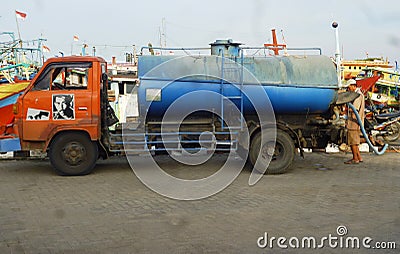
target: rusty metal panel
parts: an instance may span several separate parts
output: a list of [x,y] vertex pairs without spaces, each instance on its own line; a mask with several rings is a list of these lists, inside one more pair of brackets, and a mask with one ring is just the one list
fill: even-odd
[[313,87],[337,87],[337,78],[335,66],[331,59],[325,56],[320,56],[317,55],[313,56],[295,56],[261,57],[245,60],[245,67],[249,69],[250,71],[262,84],[289,85]]
[[[255,77],[262,85],[277,85],[292,86],[338,88],[336,69],[334,63],[329,57],[320,55],[310,55],[308,56],[278,56],[256,57],[245,57],[243,61],[244,68],[248,70],[244,72],[243,83],[254,83]],[[221,75],[221,68],[222,62],[221,58],[214,56],[188,57],[179,59],[175,56],[143,56],[139,58],[139,64],[138,69],[139,73],[139,77],[153,78],[157,79],[161,78],[174,80],[181,77],[187,77],[187,73],[193,73],[204,74],[209,77],[196,77],[195,79],[215,80],[217,75]],[[169,68],[158,68],[159,71],[154,71],[154,68],[168,62]],[[233,61],[227,58],[225,62],[231,66]],[[241,59],[234,59],[240,68]]]

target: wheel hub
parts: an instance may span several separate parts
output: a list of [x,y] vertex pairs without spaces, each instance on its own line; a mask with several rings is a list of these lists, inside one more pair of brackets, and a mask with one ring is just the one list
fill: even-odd
[[78,165],[85,159],[86,155],[86,151],[84,147],[79,143],[73,142],[69,143],[64,147],[62,154],[64,160],[71,165]]
[[270,143],[266,144],[263,148],[261,152],[261,156],[265,159],[273,157],[275,153],[275,145],[273,143]]
[[282,150],[283,148],[281,144],[277,143],[269,143],[265,145],[262,150],[261,155],[264,159],[272,158],[272,160],[275,160],[280,158],[281,157],[282,157],[283,152]]

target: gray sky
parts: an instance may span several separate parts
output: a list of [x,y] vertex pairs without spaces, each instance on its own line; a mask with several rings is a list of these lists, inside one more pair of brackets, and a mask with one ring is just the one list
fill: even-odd
[[[340,42],[345,59],[365,58],[367,51],[370,57],[386,57],[392,62],[400,59],[400,6],[396,0],[359,0],[347,1],[293,0],[289,1],[265,0],[152,0],[148,1],[126,0],[101,1],[89,0],[70,0],[66,1],[50,0],[3,0],[0,12],[0,32],[9,31],[17,32],[14,10],[27,12],[27,19],[19,22],[22,39],[26,40],[35,39],[41,35],[48,40],[46,44],[52,51],[45,56],[50,57],[62,51],[70,55],[72,42],[74,54],[79,53],[82,43],[86,42],[90,49],[96,44],[98,53],[109,61],[112,54],[122,61],[124,52],[131,51],[131,45],[135,44],[138,49],[150,42],[155,46],[159,45],[159,30],[165,17],[166,44],[170,47],[205,47],[217,39],[231,38],[251,46],[261,46],[267,42],[271,42],[271,28],[277,28],[278,40],[282,39],[280,31],[283,30],[288,47],[321,47],[324,55],[333,56],[335,51],[335,36],[331,24],[335,19],[339,24]],[[73,43],[73,35],[78,35],[81,41]],[[110,46],[127,46],[126,48],[112,47]],[[0,41],[8,38],[0,36]]]

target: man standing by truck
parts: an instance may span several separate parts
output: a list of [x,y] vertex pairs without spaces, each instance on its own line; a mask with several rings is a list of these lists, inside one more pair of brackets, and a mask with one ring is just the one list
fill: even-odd
[[[357,164],[363,161],[359,150],[360,138],[360,126],[357,120],[355,113],[350,109],[348,109],[348,117],[346,123],[347,135],[348,145],[350,146],[353,156],[353,158],[345,162],[345,164]],[[344,87],[347,87],[348,91],[356,92],[360,95],[354,100],[353,104],[357,111],[363,123],[365,116],[365,105],[364,96],[361,91],[357,87],[356,81],[353,79],[349,79]]]

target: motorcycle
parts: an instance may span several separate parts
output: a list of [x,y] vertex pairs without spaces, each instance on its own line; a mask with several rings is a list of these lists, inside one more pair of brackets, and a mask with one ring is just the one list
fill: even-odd
[[377,114],[374,112],[370,112],[365,119],[364,124],[366,131],[371,134],[374,138],[378,136],[382,137],[385,141],[390,142],[394,142],[400,138],[400,111],[396,111],[398,112],[394,112],[382,114]]

